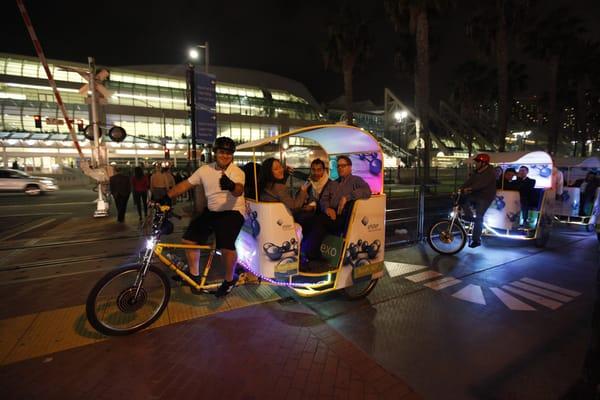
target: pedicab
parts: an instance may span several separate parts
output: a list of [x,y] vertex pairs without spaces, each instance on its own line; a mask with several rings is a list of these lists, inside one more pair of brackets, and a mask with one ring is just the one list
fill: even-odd
[[[238,285],[251,282],[288,287],[300,296],[309,297],[340,290],[350,299],[362,298],[370,293],[383,275],[384,262],[386,197],[383,191],[383,155],[377,140],[366,131],[355,127],[342,125],[321,125],[301,129],[237,146],[237,154],[252,153],[254,198],[246,198],[246,212],[244,225],[236,241],[238,257],[238,271],[241,275]],[[110,271],[93,287],[86,304],[86,315],[91,325],[100,332],[109,335],[124,335],[143,329],[157,320],[166,308],[171,292],[170,280],[157,262],[162,263],[190,286],[200,291],[209,292],[219,286],[215,280],[211,281],[209,274],[214,256],[219,253],[211,246],[162,242],[160,237],[173,232],[173,224],[168,220],[175,215],[169,205],[154,204],[155,212],[151,231],[138,262]],[[355,201],[344,231],[326,237],[319,248],[327,263],[322,271],[304,271],[300,262],[302,237],[292,215],[283,203],[259,201],[256,163],[273,155],[285,163],[287,154],[295,154],[308,165],[318,155],[331,166],[335,166],[335,156],[342,154],[349,156],[353,164],[353,174],[360,176],[370,185],[372,196],[368,199]],[[199,249],[209,252],[208,259],[201,268],[201,282],[197,285],[183,270],[183,261],[173,259],[173,251],[179,249]],[[335,178],[336,169],[332,168],[331,178]]]
[[[505,190],[503,179],[501,188],[497,189],[496,196],[484,216],[482,236],[498,237],[513,240],[533,241],[537,247],[544,247],[549,239],[553,217],[554,191],[552,187],[552,174],[553,162],[549,154],[541,151],[525,152],[487,153],[490,157],[490,166],[495,167],[500,167],[503,173],[507,168],[513,168],[517,170],[523,165],[529,168],[528,178],[535,179],[534,195],[529,207],[528,224],[523,224],[520,195],[518,190]],[[473,222],[465,220],[463,211],[459,204],[460,192],[454,195],[454,205],[449,217],[434,223],[430,228],[427,235],[427,241],[436,252],[443,254],[455,254],[463,249],[472,233],[473,227]],[[466,162],[471,163],[472,159]]]
[[586,204],[581,204],[581,185],[586,176],[589,172],[600,173],[600,159],[596,157],[591,157],[587,158],[574,158],[556,159],[556,166],[563,174],[566,184],[561,195],[557,198],[555,208],[555,220],[562,224],[578,226],[584,226],[590,232],[594,231],[594,227],[598,221],[598,216],[600,213],[600,186],[596,191],[592,200]]
[[288,156],[295,155],[295,160],[304,161],[305,165],[294,165],[294,167],[308,167],[317,154],[330,165],[331,178],[335,180],[337,172],[335,166],[336,155],[348,155],[353,162],[353,174],[362,177],[370,186],[372,195],[368,200],[355,200],[345,231],[335,235],[328,235],[320,246],[321,253],[327,264],[322,272],[303,271],[299,251],[302,239],[301,233],[290,212],[283,203],[260,202],[256,170],[254,174],[255,198],[246,198],[246,221],[236,243],[239,264],[254,275],[272,284],[288,286],[301,296],[313,296],[341,289],[351,298],[364,297],[372,290],[383,273],[385,234],[385,217],[386,197],[383,191],[383,155],[377,140],[367,132],[357,127],[341,125],[322,125],[303,129],[239,145],[238,151],[252,151],[253,165],[269,157],[280,158],[284,164]]

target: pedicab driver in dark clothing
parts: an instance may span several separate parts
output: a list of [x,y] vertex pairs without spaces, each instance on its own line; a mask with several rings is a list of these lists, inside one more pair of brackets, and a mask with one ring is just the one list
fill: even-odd
[[[485,213],[496,195],[496,180],[493,168],[489,165],[490,159],[489,155],[485,154],[478,154],[475,158],[475,170],[464,183],[460,188],[462,194],[460,202],[465,213],[465,219],[474,221],[474,227],[471,242],[468,247],[474,248],[481,245],[481,237],[483,226],[483,218]],[[476,215],[473,217],[470,206],[474,207]]]
[[[207,208],[191,222],[183,236],[182,242],[186,244],[205,244],[210,234],[214,231],[216,238],[216,248],[220,250],[226,270],[225,279],[215,293],[217,297],[225,296],[231,291],[237,282],[238,278],[234,273],[234,267],[237,260],[237,254],[235,248],[235,241],[240,231],[244,221],[243,214],[245,210],[244,195],[243,197],[245,177],[243,171],[232,163],[236,144],[229,137],[220,137],[215,140],[213,148],[216,162],[204,165],[195,171],[190,178],[181,182],[168,192],[169,198],[175,198],[188,191],[194,186],[203,185],[207,201]],[[200,250],[186,250],[191,277],[196,283],[200,282],[199,264],[200,256]],[[202,293],[192,288],[194,294]]]

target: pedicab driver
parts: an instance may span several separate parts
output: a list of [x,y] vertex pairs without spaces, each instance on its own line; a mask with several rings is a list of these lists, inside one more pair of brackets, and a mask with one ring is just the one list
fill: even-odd
[[[496,195],[496,179],[494,169],[489,165],[490,159],[489,155],[485,154],[478,154],[475,158],[475,170],[464,183],[460,188],[462,194],[460,202],[465,213],[465,219],[474,221],[474,225],[471,242],[468,247],[474,248],[481,245],[481,237],[483,226],[483,218],[485,213]],[[471,205],[475,210],[475,217],[472,216]]]
[[[183,236],[182,242],[186,244],[205,244],[210,234],[214,231],[216,238],[216,248],[220,250],[226,270],[225,279],[215,293],[217,297],[225,296],[232,290],[236,283],[238,278],[234,273],[234,267],[237,260],[237,254],[235,248],[235,241],[240,231],[244,221],[243,214],[245,210],[245,204],[243,195],[245,178],[244,172],[232,163],[235,150],[235,143],[229,137],[220,137],[215,140],[213,147],[216,162],[204,165],[195,171],[188,179],[181,182],[168,192],[169,198],[175,198],[188,191],[193,187],[199,185],[203,185],[207,201],[207,208],[191,222]],[[200,251],[186,249],[190,276],[195,282],[200,283],[199,263],[200,259]],[[202,292],[192,289],[194,295]]]

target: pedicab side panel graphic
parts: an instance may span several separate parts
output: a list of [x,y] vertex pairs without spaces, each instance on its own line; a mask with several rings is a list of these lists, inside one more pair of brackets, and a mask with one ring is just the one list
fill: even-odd
[[385,195],[376,195],[367,200],[360,200],[356,201],[347,234],[342,264],[343,268],[340,272],[339,287],[349,286],[356,282],[374,279],[383,276],[385,236]]
[[282,203],[258,203],[247,200],[245,222],[236,242],[239,259],[247,265],[256,273],[268,278],[284,279],[298,273],[299,263],[299,243],[292,215],[287,210]]

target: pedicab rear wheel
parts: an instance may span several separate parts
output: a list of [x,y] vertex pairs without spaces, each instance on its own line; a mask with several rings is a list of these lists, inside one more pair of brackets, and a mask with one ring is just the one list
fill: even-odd
[[343,288],[343,292],[345,297],[350,300],[358,300],[363,298],[369,295],[371,291],[375,288],[379,279],[373,279],[371,280],[367,280],[362,282],[358,282],[348,287]]

